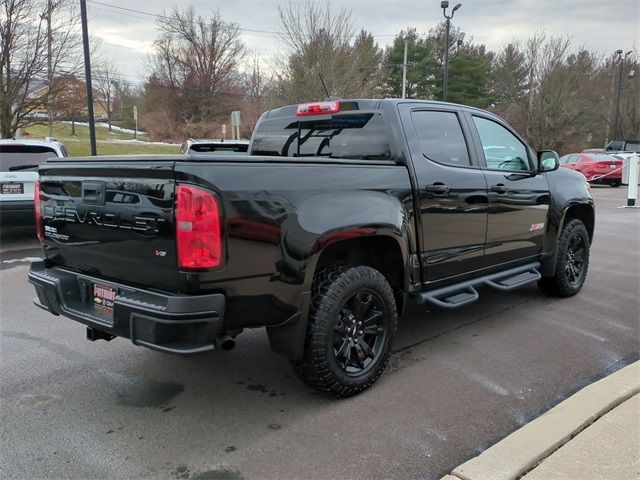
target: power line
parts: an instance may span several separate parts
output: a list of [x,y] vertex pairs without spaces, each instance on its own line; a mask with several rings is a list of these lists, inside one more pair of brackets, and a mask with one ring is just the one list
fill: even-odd
[[[173,20],[173,18],[165,15],[147,12],[143,11],[119,6],[95,0],[86,0],[89,3],[106,7],[124,12],[128,12],[129,16],[136,18],[144,18],[132,14],[143,15],[151,18],[169,20]],[[280,36],[287,35],[281,31],[275,31],[238,27],[238,30],[253,33],[259,33]],[[395,37],[397,34],[375,34],[368,32],[375,37]],[[354,35],[349,35],[343,37],[345,38],[355,38],[360,35],[356,34]],[[113,14],[117,12],[109,12]]]

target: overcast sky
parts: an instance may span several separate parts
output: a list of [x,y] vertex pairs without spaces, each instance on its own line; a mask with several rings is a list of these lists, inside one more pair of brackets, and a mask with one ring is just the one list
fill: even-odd
[[[573,38],[574,47],[584,45],[607,53],[622,48],[626,50],[640,48],[640,0],[459,0],[463,5],[452,22],[476,42],[486,44],[488,48],[496,50],[513,39],[523,41],[541,29],[550,34],[566,34]],[[139,83],[145,75],[144,57],[153,52],[152,44],[155,37],[154,20],[152,16],[119,10],[88,0],[91,34],[101,39],[105,55],[114,60],[133,83]],[[405,27],[414,27],[423,33],[443,19],[439,0],[331,0],[334,6],[344,5],[352,9],[356,28],[365,28],[374,35],[382,48],[392,41],[394,34]],[[101,3],[156,14],[168,9],[173,5],[184,6],[192,5],[198,13],[207,14],[218,8],[226,20],[238,23],[241,28],[272,31],[280,31],[276,7],[278,0],[99,0]],[[283,52],[283,45],[277,34],[259,33],[243,31],[242,37],[249,51],[259,55],[266,65]],[[324,4],[326,0],[315,0]]]

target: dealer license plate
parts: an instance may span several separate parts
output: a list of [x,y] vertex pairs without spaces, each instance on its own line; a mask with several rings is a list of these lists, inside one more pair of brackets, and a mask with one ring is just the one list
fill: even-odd
[[11,183],[1,183],[1,192],[3,195],[6,194],[23,194],[24,192],[24,185],[25,184],[21,183],[9,182]]
[[93,284],[93,303],[104,313],[113,313],[114,302],[117,294],[117,290],[108,286],[103,285],[99,284]]

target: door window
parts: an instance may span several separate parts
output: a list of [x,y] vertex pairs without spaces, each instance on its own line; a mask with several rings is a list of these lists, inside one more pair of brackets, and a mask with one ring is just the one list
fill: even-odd
[[519,139],[503,126],[493,121],[484,118],[473,116],[473,119],[478,132],[484,153],[487,166],[490,169],[498,170],[521,171],[530,171],[531,169],[526,147]]
[[413,111],[412,118],[423,156],[429,159],[441,163],[454,166],[471,166],[467,146],[457,114],[453,112],[433,111]]

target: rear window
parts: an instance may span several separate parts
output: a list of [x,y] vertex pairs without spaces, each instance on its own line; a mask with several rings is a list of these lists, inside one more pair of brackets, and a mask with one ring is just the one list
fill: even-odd
[[254,135],[251,152],[252,155],[303,157],[324,157],[346,159],[384,160],[391,159],[389,140],[381,113],[336,114],[328,118],[294,120],[290,118],[280,118],[268,119],[260,123]]
[[248,150],[248,144],[237,144],[231,143],[227,144],[211,143],[195,143],[190,146],[190,150],[194,152],[201,153],[246,153]]
[[29,165],[39,165],[49,158],[58,156],[55,150],[51,147],[32,145],[0,144],[0,171],[9,171],[11,168]]

